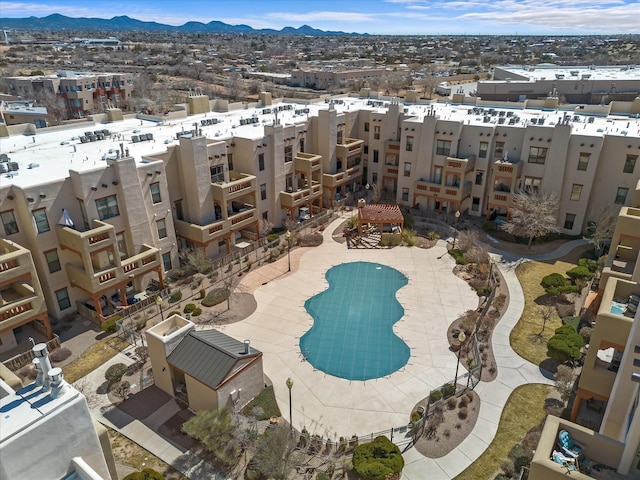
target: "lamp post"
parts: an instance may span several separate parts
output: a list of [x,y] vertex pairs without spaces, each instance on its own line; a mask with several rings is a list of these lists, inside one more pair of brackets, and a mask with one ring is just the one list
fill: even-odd
[[291,270],[290,254],[291,244],[290,242],[291,234],[290,230],[287,230],[286,235],[288,250],[287,249],[288,256],[287,254],[288,260],[288,270],[286,271],[290,272]]
[[289,376],[286,381],[286,385],[288,389],[289,393],[289,413],[290,425],[291,433],[293,433],[292,412],[292,399],[291,394],[292,388],[294,384],[294,382]]
[[456,219],[456,222],[454,230],[454,236],[452,249],[455,249],[455,245],[457,236],[458,230],[459,219],[461,215],[460,210],[456,211],[454,215]]
[[156,305],[159,307],[160,312],[161,316],[161,320],[164,321],[163,311],[162,304],[163,303],[162,299],[160,295],[158,295],[155,300]]
[[454,380],[454,387],[456,386],[457,380],[461,355],[463,343],[465,342],[466,338],[464,331],[460,331],[457,337],[458,340],[460,345],[459,346],[456,368],[456,372]]

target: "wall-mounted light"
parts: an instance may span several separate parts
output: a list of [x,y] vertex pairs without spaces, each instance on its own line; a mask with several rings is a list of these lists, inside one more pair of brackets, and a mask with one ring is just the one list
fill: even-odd
[[112,183],[112,185],[117,186],[119,183],[119,181],[115,180],[113,180]]
[[104,183],[100,185],[104,188],[108,188],[108,184]]
[[6,199],[7,198],[9,200],[14,200],[15,197],[12,195],[7,195]]
[[159,174],[163,173],[159,170],[156,170],[155,173],[159,175]]
[[33,202],[34,200],[34,198],[32,197],[27,197],[27,201],[29,202]]
[[533,141],[534,139],[534,137],[530,137],[530,141]]
[[97,187],[93,186],[92,185],[91,190],[95,192],[96,190],[97,192]]
[[581,143],[580,146],[582,147],[586,144],[583,143]]
[[145,174],[149,177],[153,176],[153,173],[151,172],[147,172],[147,174]]
[[540,141],[544,140],[540,137],[538,140],[539,141]]
[[45,193],[41,193],[40,192],[39,197],[42,199],[46,198],[46,194]]
[[590,144],[590,147],[593,148],[594,146],[594,144]]
[[627,149],[628,147],[629,149],[632,148],[632,145],[628,145]]
[[507,133],[503,133],[503,137],[506,137],[507,135]]
[[268,145],[265,143],[263,143],[262,146],[265,147]]

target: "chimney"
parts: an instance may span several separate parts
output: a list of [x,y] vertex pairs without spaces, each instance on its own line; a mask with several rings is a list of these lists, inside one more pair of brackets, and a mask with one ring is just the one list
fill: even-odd
[[244,350],[243,354],[249,354],[250,352],[250,340],[246,339],[248,340],[244,340]]
[[56,367],[49,370],[49,379],[51,387],[51,391],[50,396],[55,399],[60,396],[64,395],[65,391],[64,389],[65,385],[61,368]]
[[32,362],[37,373],[37,378],[36,376],[35,383],[38,385],[42,385],[43,379],[44,377],[42,369],[40,365],[40,360],[37,358],[33,358]]
[[51,364],[49,359],[47,347],[45,343],[39,343],[32,348],[35,358],[34,360],[38,360],[40,369],[42,373],[42,379],[40,384],[44,390],[48,390],[50,382],[49,375],[50,370],[52,369]]

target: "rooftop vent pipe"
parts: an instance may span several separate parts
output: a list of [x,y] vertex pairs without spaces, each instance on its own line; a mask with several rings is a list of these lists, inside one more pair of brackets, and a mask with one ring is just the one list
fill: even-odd
[[64,389],[65,385],[61,368],[56,367],[49,370],[49,378],[51,387],[51,391],[50,396],[54,399],[61,396],[65,393]]
[[38,364],[42,373],[41,384],[44,390],[48,390],[50,385],[49,373],[52,369],[46,344],[44,343],[39,343],[32,348],[35,358],[34,360],[38,360]]
[[244,340],[244,354],[249,354],[250,352],[250,340],[246,339],[248,340]]

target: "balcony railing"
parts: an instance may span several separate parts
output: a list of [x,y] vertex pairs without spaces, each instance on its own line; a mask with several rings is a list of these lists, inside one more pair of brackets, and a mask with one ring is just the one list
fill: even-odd
[[226,220],[222,219],[205,225],[200,225],[179,220],[174,220],[174,225],[177,236],[202,244],[206,244],[214,240],[218,240],[233,231],[237,231],[258,220],[257,215],[257,210],[252,204],[237,212],[232,212]]
[[212,183],[212,187],[214,199],[222,204],[239,198],[256,191],[256,176],[240,173],[230,172],[231,181],[224,183]]
[[288,192],[280,191],[280,199],[281,207],[286,207],[293,208],[301,206],[321,196],[322,194],[322,187],[319,182],[313,182],[311,187],[301,189],[295,192]]
[[72,228],[60,225],[56,225],[56,232],[59,243],[64,248],[68,248],[77,252],[91,252],[102,248],[111,244],[115,244],[115,228],[111,225],[98,220],[93,220],[91,229],[83,232]]
[[446,160],[445,167],[447,171],[454,173],[458,173],[462,176],[471,171],[475,169],[475,155],[471,155],[470,157],[466,158],[462,158],[448,157]]
[[322,157],[318,155],[298,152],[294,159],[294,167],[296,171],[304,173],[309,174],[320,169],[321,165]]
[[323,173],[323,186],[332,188],[341,185],[355,181],[361,174],[361,166],[357,165],[342,172],[334,173],[336,174]]

